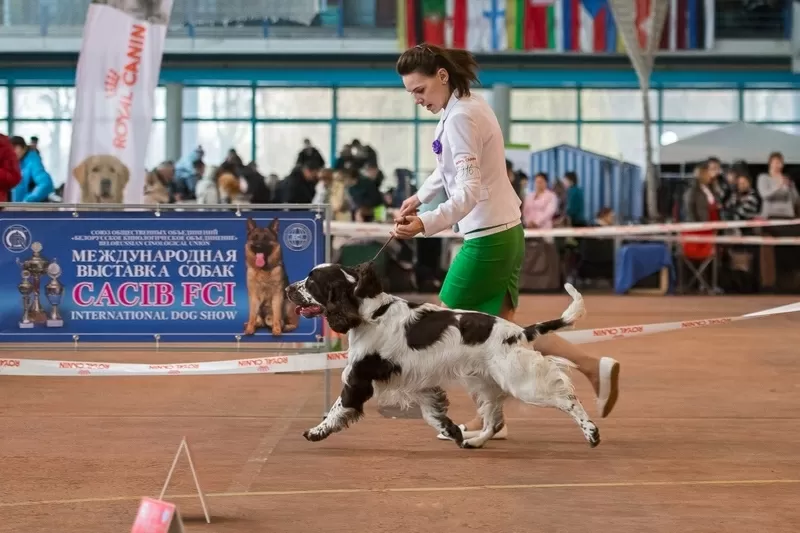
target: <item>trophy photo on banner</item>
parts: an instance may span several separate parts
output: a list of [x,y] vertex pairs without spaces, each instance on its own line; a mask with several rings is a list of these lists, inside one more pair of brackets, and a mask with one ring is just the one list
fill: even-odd
[[[21,281],[18,285],[18,291],[22,297],[23,313],[18,326],[23,329],[33,328],[37,324],[44,324],[48,327],[63,327],[63,319],[59,310],[63,298],[64,286],[58,279],[62,273],[61,268],[54,260],[50,261],[42,255],[42,246],[40,242],[35,242],[30,246],[33,253],[27,260],[16,259],[17,264],[22,268],[21,275]],[[43,278],[46,273],[50,280],[44,288],[45,296],[52,309],[48,313],[43,306],[40,297]]]

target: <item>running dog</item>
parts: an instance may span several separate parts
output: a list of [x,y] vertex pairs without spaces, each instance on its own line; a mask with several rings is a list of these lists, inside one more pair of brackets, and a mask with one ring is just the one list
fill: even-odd
[[[320,441],[358,421],[364,414],[363,405],[375,395],[379,403],[407,406],[418,403],[426,423],[448,436],[463,448],[480,448],[504,427],[503,403],[509,395],[531,405],[557,408],[573,417],[591,447],[600,444],[599,430],[589,418],[577,397],[567,371],[573,364],[559,357],[543,356],[529,345],[537,337],[572,325],[585,312],[582,296],[571,284],[564,285],[573,300],[560,318],[524,327],[488,314],[448,309],[429,303],[419,305],[385,293],[371,262],[351,268],[330,264],[317,265],[306,278],[287,286],[287,298],[297,305],[296,313],[308,318],[325,315],[332,330],[349,336],[349,358],[342,374],[343,390],[322,423],[304,432],[307,441]],[[453,383],[464,384],[476,402],[483,420],[483,430],[467,439],[447,415],[448,401],[444,388]]]

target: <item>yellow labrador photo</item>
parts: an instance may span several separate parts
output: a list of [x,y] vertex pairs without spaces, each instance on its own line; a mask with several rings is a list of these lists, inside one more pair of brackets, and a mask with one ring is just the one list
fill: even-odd
[[129,170],[121,160],[112,155],[103,154],[89,156],[73,169],[72,174],[81,187],[80,203],[96,203],[119,204],[124,203],[124,191],[129,179]]

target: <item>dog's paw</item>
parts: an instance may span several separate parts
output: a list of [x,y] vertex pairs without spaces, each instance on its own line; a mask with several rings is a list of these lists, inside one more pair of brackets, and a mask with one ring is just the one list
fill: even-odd
[[594,448],[599,445],[601,441],[600,436],[599,429],[592,423],[588,428],[584,429],[585,436],[590,448]]
[[463,441],[460,445],[461,448],[466,449],[478,449],[482,448],[485,443],[480,441],[480,439],[469,439]]
[[317,428],[311,428],[313,429],[306,430],[303,434],[304,438],[309,441],[313,442],[317,442],[323,440],[327,438],[328,434],[321,430]]
[[255,325],[250,323],[245,323],[245,327],[244,332],[245,335],[254,335],[255,333]]

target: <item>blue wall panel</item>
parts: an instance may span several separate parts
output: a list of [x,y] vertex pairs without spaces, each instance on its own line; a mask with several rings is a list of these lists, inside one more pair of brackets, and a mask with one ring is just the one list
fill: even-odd
[[531,154],[531,177],[540,172],[547,172],[551,184],[563,177],[566,172],[573,171],[578,175],[578,186],[584,190],[584,217],[589,222],[593,222],[597,213],[602,207],[611,207],[615,212],[619,223],[639,220],[643,213],[643,198],[642,194],[644,173],[641,167],[606,157],[568,145],[561,145]]

